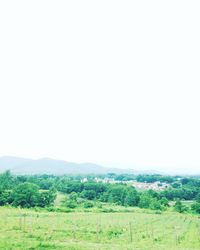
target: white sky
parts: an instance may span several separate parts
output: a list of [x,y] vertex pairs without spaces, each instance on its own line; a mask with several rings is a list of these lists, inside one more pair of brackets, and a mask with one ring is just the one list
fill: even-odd
[[200,171],[200,2],[187,0],[147,1],[49,1],[0,1],[0,155],[11,155],[36,158],[43,157],[50,157],[78,162],[94,162],[112,166],[167,170],[183,170],[189,173]]

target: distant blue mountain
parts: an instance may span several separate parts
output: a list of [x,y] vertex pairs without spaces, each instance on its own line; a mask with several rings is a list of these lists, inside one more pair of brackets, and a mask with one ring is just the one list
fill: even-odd
[[[52,174],[56,175],[71,174],[94,174],[117,173],[117,174],[128,173],[137,174],[142,172],[135,171],[131,169],[106,168],[102,166],[92,163],[77,163],[69,162],[61,160],[49,159],[51,158],[31,159],[24,158],[9,156],[0,157],[0,172],[3,172],[9,169],[12,173],[17,174]],[[151,172],[151,173],[154,173],[157,171]]]

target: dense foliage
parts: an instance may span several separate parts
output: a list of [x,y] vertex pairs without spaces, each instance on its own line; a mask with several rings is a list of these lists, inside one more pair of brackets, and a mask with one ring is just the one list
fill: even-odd
[[116,180],[117,184],[104,183],[95,181],[96,176],[88,176],[85,182],[80,180],[84,177],[78,176],[55,176],[51,175],[31,176],[14,176],[8,171],[0,175],[0,205],[4,205],[9,204],[13,206],[27,207],[42,207],[53,206],[56,196],[57,191],[66,194],[67,198],[64,203],[65,206],[72,209],[76,207],[80,203],[84,202],[84,208],[88,208],[94,206],[93,202],[102,202],[111,203],[124,206],[137,206],[141,208],[146,208],[158,210],[165,210],[173,200],[175,203],[174,209],[181,213],[189,210],[180,202],[184,200],[195,200],[190,209],[196,213],[200,213],[200,182],[199,178],[187,178],[173,177],[154,175],[142,175],[136,176],[137,181],[153,183],[152,182],[170,183],[170,187],[163,191],[144,190],[140,191],[136,190],[129,182],[133,177],[132,175],[120,175],[110,174],[105,178],[112,178]]
[[5,205],[10,204],[14,206],[26,207],[26,208],[38,206],[43,207],[52,205],[55,199],[56,195],[56,190],[53,188],[49,188],[49,190],[42,190],[44,191],[39,190],[39,186],[33,183],[25,181],[27,180],[23,178],[14,177],[11,175],[9,171],[5,172],[5,173],[0,175],[0,205]]

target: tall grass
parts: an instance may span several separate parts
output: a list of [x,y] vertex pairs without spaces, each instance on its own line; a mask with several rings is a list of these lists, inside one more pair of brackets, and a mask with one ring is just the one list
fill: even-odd
[[148,249],[159,249],[172,250],[180,249],[195,250],[200,249],[200,222],[197,216],[167,212],[160,214],[147,213],[139,210],[132,213],[131,212],[99,213],[92,212],[86,213],[82,212],[66,213],[49,212],[45,211],[38,212],[31,210],[21,210],[12,208],[0,207],[0,249],[6,250],[31,249],[29,250],[38,249],[70,249],[79,250],[92,249],[103,250],[107,249],[112,250],[138,249],[143,250]]

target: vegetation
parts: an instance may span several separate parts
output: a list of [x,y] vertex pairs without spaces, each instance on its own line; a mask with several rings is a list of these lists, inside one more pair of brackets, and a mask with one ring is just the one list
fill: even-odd
[[[78,176],[51,176],[47,175],[35,176],[14,176],[8,171],[0,175],[0,211],[0,249],[72,249],[76,250],[80,249],[131,249],[184,249],[200,249],[200,222],[197,214],[200,214],[200,181],[198,177],[194,178],[153,176],[154,181],[159,181],[162,185],[161,179],[166,182],[170,183],[170,187],[163,191],[148,190],[140,191],[132,186],[130,180],[134,176],[110,174],[110,178],[118,181],[113,184],[109,183],[95,182],[95,176],[87,176],[87,181],[82,181],[84,177]],[[145,182],[151,177],[143,175],[135,178]],[[15,237],[15,241],[8,240]]]
[[170,249],[170,250],[187,249],[195,250],[200,249],[200,238],[199,229],[200,223],[198,217],[187,214],[181,214],[173,212],[165,212],[161,214],[147,210],[143,210],[135,208],[130,212],[101,213],[97,212],[87,212],[62,213],[42,211],[38,212],[28,209],[19,209],[2,207],[0,210],[0,249],[9,249],[18,250],[24,249],[41,250],[45,249],[54,250],[91,250],[95,249],[108,250],[127,250],[138,249],[142,250],[155,249],[163,250]]
[[[65,194],[65,201],[61,204],[65,207],[73,209],[81,205],[85,207],[85,208],[95,206],[95,204],[106,203],[120,205],[126,207],[137,207],[155,210],[165,211],[173,201],[175,204],[174,210],[181,213],[186,212],[200,213],[200,180],[197,178],[189,178],[171,177],[155,175],[151,176],[147,175],[141,175],[135,178],[142,181],[158,181],[162,184],[161,180],[172,184],[170,187],[163,191],[146,190],[141,192],[137,190],[129,184],[130,179],[127,183],[124,180],[120,182],[119,179],[124,178],[128,179],[128,175],[119,175],[109,174],[108,176],[119,180],[116,184],[96,182],[94,176],[88,176],[88,181],[81,182],[81,176],[50,176],[46,175],[36,176],[14,176],[8,171],[0,175],[0,205],[11,205],[15,207],[29,208],[32,207],[52,207],[55,201],[57,191]],[[189,207],[184,205],[181,201],[190,201],[193,200],[193,204]]]

